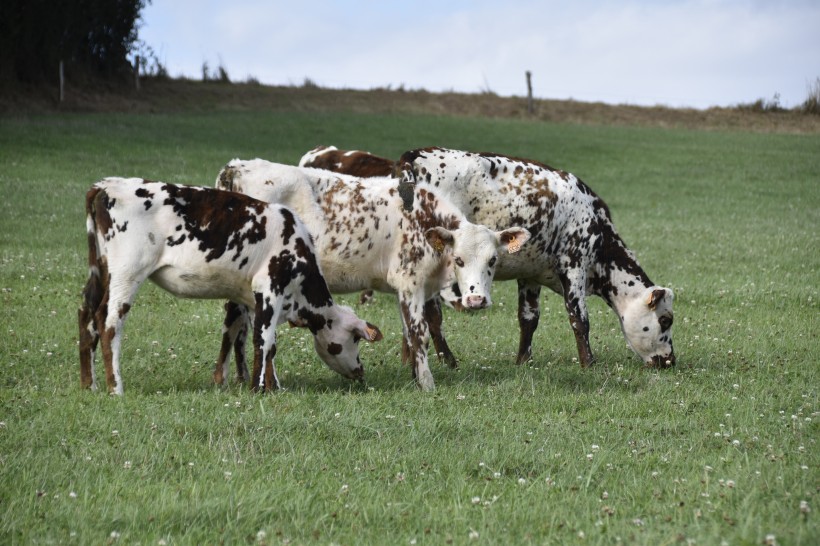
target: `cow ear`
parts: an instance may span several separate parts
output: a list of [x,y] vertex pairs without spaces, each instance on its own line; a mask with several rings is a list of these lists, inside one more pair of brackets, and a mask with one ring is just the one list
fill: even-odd
[[454,243],[454,238],[451,232],[441,227],[436,227],[426,230],[425,235],[426,239],[436,252],[440,254],[443,253],[446,246],[452,246]]
[[651,291],[647,298],[646,303],[651,310],[655,310],[658,304],[663,300],[667,293],[667,290],[662,288],[656,288]]
[[365,327],[358,327],[355,332],[361,337],[367,341],[372,342],[379,341],[383,339],[383,335],[379,328],[371,324],[371,323],[362,321]]
[[509,253],[512,254],[518,252],[523,244],[530,240],[531,234],[526,228],[514,227],[497,233],[501,245],[506,247]]

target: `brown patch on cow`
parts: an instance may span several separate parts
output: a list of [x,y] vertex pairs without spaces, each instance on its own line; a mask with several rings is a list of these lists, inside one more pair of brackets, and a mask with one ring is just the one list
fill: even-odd
[[326,320],[323,316],[313,312],[309,309],[302,307],[296,312],[301,323],[303,323],[311,332],[314,336],[320,330],[324,328],[327,324]]
[[330,354],[335,356],[341,354],[343,348],[340,344],[334,343],[329,343],[327,347],[327,352]]
[[251,245],[262,241],[266,236],[266,217],[261,216],[267,204],[241,194],[230,192],[207,192],[191,187],[166,184],[161,187],[169,196],[163,204],[172,207],[175,213],[185,222],[185,232],[180,239],[169,241],[169,244],[179,244],[186,238],[198,241],[199,250],[206,253],[206,262],[218,259],[227,252],[234,250],[233,261],[242,257],[245,245]]
[[363,178],[386,176],[392,175],[395,165],[392,160],[361,151],[330,150],[321,153],[302,166],[322,169]]
[[295,233],[296,220],[293,213],[289,209],[285,208],[281,208],[280,211],[283,217],[284,221],[282,232],[282,239],[284,245],[288,245],[290,241],[290,237]]
[[229,191],[234,191],[234,180],[237,173],[235,167],[228,165],[220,172],[217,184],[217,188]]

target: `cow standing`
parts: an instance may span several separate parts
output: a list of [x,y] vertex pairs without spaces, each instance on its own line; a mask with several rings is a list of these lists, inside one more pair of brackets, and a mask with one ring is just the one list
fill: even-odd
[[[529,237],[527,230],[515,227],[496,232],[470,222],[433,188],[409,186],[409,195],[401,196],[396,179],[386,178],[358,179],[321,170],[277,164],[258,159],[249,161],[233,160],[221,171],[216,182],[218,188],[242,192],[266,201],[286,204],[298,212],[316,238],[319,258],[331,292],[350,292],[368,288],[397,293],[405,338],[417,383],[424,390],[434,389],[434,381],[427,362],[427,346],[431,325],[424,319],[427,302],[456,279],[463,288],[461,302],[466,308],[479,309],[490,305],[490,289],[500,248],[515,253]],[[403,196],[411,201],[407,210]],[[233,326],[226,322],[226,332]]]
[[573,175],[533,161],[488,153],[475,153],[438,148],[427,148],[405,152],[396,165],[405,181],[436,188],[472,221],[490,227],[509,224],[527,226],[533,238],[520,253],[501,256],[496,273],[497,280],[518,279],[520,340],[517,363],[527,362],[532,356],[532,338],[539,319],[539,295],[543,285],[562,295],[576,341],[580,363],[584,367],[595,361],[589,343],[589,322],[585,298],[589,294],[601,296],[617,315],[628,344],[648,366],[666,367],[676,364],[671,333],[673,295],[672,290],[654,285],[616,231],[607,206],[586,184]]
[[[329,367],[350,380],[363,378],[357,343],[360,338],[375,341],[382,337],[377,328],[357,318],[349,308],[335,305],[323,277],[309,232],[292,211],[280,205],[271,205],[243,195],[215,190],[132,179],[108,178],[94,184],[86,195],[89,277],[83,293],[83,302],[79,314],[81,385],[96,390],[94,358],[97,345],[101,338],[108,391],[116,395],[124,393],[120,370],[120,348],[123,325],[140,285],[148,279],[178,297],[227,299],[255,309],[253,388],[269,390],[280,387],[274,365],[276,325],[286,320],[311,329],[318,354]],[[213,380],[222,384],[226,379],[226,368],[217,366]]]

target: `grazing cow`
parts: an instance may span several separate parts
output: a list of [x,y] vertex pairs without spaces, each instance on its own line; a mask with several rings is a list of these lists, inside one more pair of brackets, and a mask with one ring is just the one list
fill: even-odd
[[[101,338],[108,390],[115,395],[124,393],[120,370],[120,346],[123,325],[139,287],[147,278],[176,296],[190,298],[224,298],[255,309],[253,389],[273,390],[279,387],[274,365],[276,325],[286,320],[311,329],[318,354],[329,367],[350,380],[363,378],[357,343],[360,338],[375,341],[382,337],[377,328],[356,317],[351,309],[335,305],[318,264],[309,232],[292,211],[280,205],[271,205],[240,194],[138,179],[107,178],[93,185],[86,195],[89,277],[83,293],[83,303],[79,313],[81,385],[96,390],[94,359],[97,343]],[[226,368],[216,367],[213,380],[222,384],[226,378]]]
[[318,168],[363,178],[392,176],[395,164],[392,160],[373,155],[367,152],[338,150],[335,146],[318,146],[304,155],[299,162],[300,167]]
[[427,345],[431,327],[424,318],[424,306],[443,288],[457,279],[462,288],[462,303],[466,308],[479,309],[490,305],[490,289],[500,247],[515,253],[529,237],[529,232],[517,226],[496,232],[470,222],[433,188],[409,185],[411,204],[405,203],[396,180],[391,178],[371,178],[366,181],[321,170],[277,164],[258,159],[249,161],[233,160],[221,171],[217,179],[217,187],[242,192],[263,200],[285,204],[297,211],[316,238],[319,259],[331,292],[350,292],[369,288],[397,293],[405,339],[417,383],[423,390],[432,390],[435,384],[427,362]]
[[520,340],[517,362],[522,363],[531,358],[533,334],[539,321],[539,295],[543,285],[562,295],[575,337],[581,365],[585,367],[595,361],[589,343],[589,323],[585,298],[589,294],[600,296],[616,313],[629,346],[648,366],[667,367],[675,364],[671,332],[673,292],[653,284],[616,231],[607,206],[586,184],[573,175],[532,161],[487,153],[474,153],[437,148],[427,148],[406,152],[396,164],[405,181],[436,188],[472,221],[490,227],[511,223],[528,227],[533,238],[521,253],[501,256],[496,272],[496,279],[518,279]]

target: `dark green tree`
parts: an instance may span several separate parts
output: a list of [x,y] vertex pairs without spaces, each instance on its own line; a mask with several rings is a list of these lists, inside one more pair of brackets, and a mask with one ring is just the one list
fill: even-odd
[[140,12],[151,0],[1,0],[0,5],[0,79],[29,83],[51,82],[57,79],[59,61],[63,61],[71,73],[93,78],[115,78],[129,71],[128,53],[135,47]]

